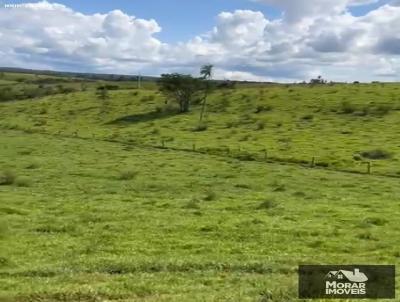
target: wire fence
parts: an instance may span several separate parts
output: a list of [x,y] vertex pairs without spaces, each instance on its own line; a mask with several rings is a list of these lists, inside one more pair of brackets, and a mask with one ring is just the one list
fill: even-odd
[[319,162],[317,156],[311,156],[307,159],[287,158],[275,156],[266,148],[258,152],[245,150],[242,146],[231,147],[227,146],[219,147],[212,147],[200,146],[199,143],[192,142],[178,145],[174,139],[175,145],[172,145],[171,141],[162,138],[158,143],[146,143],[134,141],[118,139],[115,135],[110,135],[109,137],[92,134],[85,136],[80,136],[78,131],[69,132],[59,131],[52,133],[39,130],[28,129],[10,129],[21,131],[27,133],[33,133],[63,138],[70,138],[95,141],[111,142],[141,148],[149,148],[159,150],[169,150],[183,152],[187,152],[224,158],[228,158],[243,161],[266,163],[272,163],[282,165],[298,166],[303,168],[316,169],[345,173],[380,176],[394,178],[400,178],[400,174],[389,173],[373,171],[373,163],[370,161],[355,162],[354,165],[344,168],[335,167],[326,162]]

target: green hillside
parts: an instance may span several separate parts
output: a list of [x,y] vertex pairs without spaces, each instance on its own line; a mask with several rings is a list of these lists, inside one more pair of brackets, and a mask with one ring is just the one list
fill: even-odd
[[[214,149],[219,152],[232,153],[239,152],[250,153],[249,157],[264,158],[266,149],[268,159],[286,162],[309,163],[315,156],[316,164],[328,168],[361,172],[366,170],[363,161],[372,161],[372,172],[395,176],[400,175],[400,166],[397,159],[400,149],[397,138],[400,131],[400,84],[365,84],[363,85],[305,86],[257,86],[249,88],[226,89],[215,92],[210,98],[205,125],[198,125],[200,106],[195,104],[191,113],[182,115],[176,113],[171,102],[165,106],[165,99],[155,90],[122,89],[110,92],[110,99],[100,100],[92,88],[84,92],[76,92],[68,94],[56,94],[40,99],[28,100],[1,104],[0,127],[65,136],[72,135],[86,138],[107,139],[154,146],[161,146],[164,140],[164,146],[181,149],[192,149],[194,143],[197,149]],[[136,84],[132,83],[129,88],[134,88]]]
[[[400,110],[400,84],[321,85],[313,86],[289,85],[237,85],[235,89],[220,89],[210,96],[205,120],[199,124],[200,104],[193,104],[189,114],[177,114],[172,101],[167,104],[152,82],[139,91],[133,82],[90,82],[84,90],[76,80],[76,90],[65,93],[56,91],[48,96],[0,102],[0,298],[9,301],[297,301],[297,268],[299,264],[399,264],[399,208],[400,146],[398,142]],[[106,84],[118,85],[118,89],[109,91],[109,99],[101,100],[96,93],[96,87]],[[367,174],[367,162],[371,165],[371,173]]]

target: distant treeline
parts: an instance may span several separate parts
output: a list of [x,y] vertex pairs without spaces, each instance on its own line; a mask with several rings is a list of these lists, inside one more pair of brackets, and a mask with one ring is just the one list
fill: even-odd
[[[138,81],[138,75],[130,75],[108,74],[89,73],[69,72],[57,71],[41,70],[37,70],[17,68],[0,67],[0,72],[21,73],[27,74],[42,75],[62,77],[86,79],[89,80],[95,80],[118,81]],[[157,77],[144,76],[140,76],[141,81],[153,81],[157,80]]]
[[4,102],[8,101],[17,100],[29,99],[47,96],[57,94],[66,94],[76,92],[80,90],[73,87],[66,87],[62,85],[50,86],[43,86],[39,85],[38,87],[30,87],[28,86],[16,89],[10,86],[4,87],[0,87],[0,102]]

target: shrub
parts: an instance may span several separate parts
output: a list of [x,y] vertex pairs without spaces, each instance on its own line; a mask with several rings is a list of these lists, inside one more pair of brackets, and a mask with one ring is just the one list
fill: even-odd
[[379,160],[380,159],[387,159],[391,158],[391,154],[388,152],[384,150],[378,149],[374,149],[376,150],[371,150],[362,152],[361,155],[363,157],[369,159]]
[[10,170],[6,170],[4,171],[0,171],[0,185],[10,185],[14,183],[16,178],[16,176],[14,172]]
[[138,172],[131,169],[124,169],[119,172],[119,177],[117,177],[121,180],[130,180],[136,177],[138,173]]

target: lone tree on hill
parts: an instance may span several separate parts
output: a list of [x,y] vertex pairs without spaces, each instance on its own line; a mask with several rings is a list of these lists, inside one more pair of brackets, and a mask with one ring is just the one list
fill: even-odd
[[168,98],[175,100],[179,104],[180,112],[184,113],[189,111],[191,102],[197,97],[204,88],[203,82],[203,78],[195,78],[190,75],[185,75],[177,73],[170,74],[162,74],[160,79],[158,80],[158,84],[161,92]]
[[207,65],[203,65],[200,70],[200,74],[203,80],[205,81],[204,94],[201,112],[200,115],[200,121],[201,123],[205,112],[205,111],[207,100],[207,98],[212,89],[212,86],[210,81],[212,77],[213,65],[209,64]]

